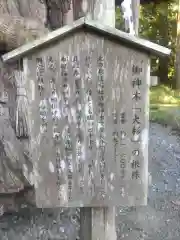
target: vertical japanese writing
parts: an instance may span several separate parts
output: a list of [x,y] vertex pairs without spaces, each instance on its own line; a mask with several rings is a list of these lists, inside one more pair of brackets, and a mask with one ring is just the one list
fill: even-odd
[[101,183],[102,183],[105,177],[105,140],[104,142],[105,136],[105,125],[104,106],[104,57],[99,55],[97,63],[98,67],[97,71],[98,77],[97,89],[98,93],[98,109],[99,117],[98,121],[99,139],[99,155],[100,167],[100,171]]
[[44,90],[45,89],[44,80],[45,64],[43,58],[39,58],[41,57],[37,58],[36,59],[36,77],[38,89],[39,94],[41,99],[40,102],[39,107],[39,111],[41,122],[40,129],[41,133],[43,133],[47,132],[48,114],[48,105],[46,100],[43,96]]
[[[53,129],[53,137],[55,145],[59,144],[60,140],[60,134],[58,130],[58,122],[60,115],[59,105],[59,101],[56,88],[56,80],[53,73],[53,77],[49,79],[50,91],[50,95],[49,100],[51,112],[53,123],[52,125]],[[52,69],[54,73],[55,69],[55,66],[53,69],[51,65],[56,66],[56,64],[52,57],[48,57],[47,59],[47,63],[48,69],[51,73]]]
[[51,95],[49,100],[51,107],[52,120],[57,124],[58,121],[61,117],[60,109],[59,108],[59,99],[57,93],[55,81],[56,83],[56,81],[54,77],[53,76],[50,80],[50,83]]
[[[86,90],[86,114],[85,112],[86,117],[87,129],[87,133],[88,149],[90,153],[90,156],[93,156],[93,148],[95,147],[94,128],[94,119],[93,114],[94,114],[93,110],[93,106],[92,87],[92,60],[91,56],[86,56],[85,61],[86,72],[85,75],[85,82],[87,87]],[[90,194],[92,197],[93,191],[93,174],[94,162],[92,159],[91,162],[88,166],[88,172],[89,176],[88,179],[88,183],[90,190]]]
[[77,55],[72,57],[72,62],[73,74],[75,86],[75,90],[76,114],[76,160],[78,168],[79,176],[79,184],[81,193],[84,193],[84,165],[82,157],[83,155],[82,151],[83,149],[83,145],[82,147],[83,141],[83,134],[81,129],[82,123],[82,115],[81,90],[81,84],[80,67],[80,63]]
[[86,121],[87,119],[88,129],[88,146],[89,150],[92,150],[94,143],[94,136],[93,129],[94,125],[93,114],[93,109],[92,94],[92,89],[88,89],[90,90],[87,90],[86,95],[88,105],[87,108],[88,108],[87,111],[87,115],[86,113],[87,118]]
[[131,164],[132,172],[132,179],[136,179],[140,178],[139,167],[140,169],[140,162],[139,158],[140,156],[139,149],[134,149],[132,152],[132,160]]
[[122,110],[120,113],[119,120],[120,118],[120,124],[121,128],[119,136],[120,141],[120,145],[122,146],[126,146],[126,141],[127,133],[125,129],[125,125],[127,121],[126,116],[126,112]]
[[72,198],[72,189],[73,181],[72,183],[73,178],[72,177],[73,171],[73,167],[72,160],[73,162],[72,155],[72,143],[70,129],[68,125],[65,129],[65,132],[63,133],[64,137],[65,152],[66,163],[68,167],[67,171],[68,179],[68,192],[69,200],[73,199]]
[[61,65],[60,63],[61,70],[62,84],[62,88],[63,104],[63,114],[67,119],[68,115],[68,106],[69,102],[68,101],[70,94],[70,90],[68,82],[68,58],[67,56],[63,56],[62,58],[61,56]]
[[117,160],[117,149],[119,142],[119,134],[117,126],[118,122],[118,118],[116,109],[115,108],[112,115],[113,117],[113,123],[114,127],[113,138],[113,142],[114,158],[115,163]]
[[121,179],[124,179],[125,177],[125,171],[127,164],[127,156],[124,152],[124,150],[123,146],[125,146],[126,131],[124,129],[124,125],[127,121],[126,117],[126,113],[123,109],[120,113],[120,122],[121,126],[120,137],[120,145],[122,146],[120,154],[120,175]]
[[140,120],[141,109],[140,105],[142,101],[141,90],[142,80],[141,78],[142,68],[137,65],[133,65],[132,70],[132,82],[133,94],[132,98],[133,102],[133,108],[132,131],[132,142],[134,143],[133,146],[132,152],[131,163],[132,174],[131,176],[132,180],[141,178],[140,177],[140,173],[139,171],[140,165],[140,161],[139,159],[140,155],[139,146],[140,142],[141,126],[141,118]]
[[44,77],[43,79],[45,70],[45,64],[43,58],[36,58],[36,76],[38,88],[40,96],[41,96],[44,90]]
[[57,148],[56,151],[56,176],[57,178],[56,183],[58,190],[58,199],[61,200],[65,197],[63,193],[63,187],[65,183],[65,170],[64,172],[65,168],[65,163],[63,159],[62,158],[61,153],[59,148]]
[[41,122],[40,129],[41,133],[43,133],[47,132],[48,116],[48,104],[46,100],[44,99],[42,100],[40,100],[39,107],[39,111]]
[[125,177],[125,170],[127,163],[127,157],[125,153],[121,153],[123,154],[120,154],[120,175],[123,180]]
[[48,56],[47,59],[47,67],[50,72],[52,77],[50,78],[49,82],[50,90],[50,94],[49,101],[52,119],[52,128],[53,140],[55,149],[55,153],[56,159],[55,158],[56,166],[56,183],[58,190],[58,196],[59,200],[62,199],[61,186],[63,182],[62,179],[63,174],[64,174],[61,167],[61,158],[60,149],[61,139],[61,135],[58,129],[58,121],[60,117],[59,102],[57,94],[56,85],[56,81],[54,71],[55,73],[56,67],[56,63],[51,56]]
[[56,71],[57,66],[56,61],[53,60],[52,56],[48,56],[47,59],[47,63],[48,69],[54,72]]
[[87,68],[87,72],[85,80],[88,87],[86,91],[86,100],[87,104],[86,115],[86,119],[88,126],[88,147],[91,151],[92,150],[94,143],[93,136],[94,138],[93,131],[94,120],[93,117],[93,108],[92,91],[91,85],[92,81],[92,70],[91,61],[92,61],[90,56],[87,56],[85,62],[85,64]]
[[72,198],[72,188],[73,182],[72,184],[73,174],[72,153],[72,143],[70,129],[68,121],[68,110],[69,106],[70,88],[68,82],[68,56],[62,56],[61,59],[61,65],[60,63],[61,71],[62,83],[63,109],[63,114],[67,121],[67,125],[65,126],[64,131],[62,135],[64,141],[65,151],[65,162],[67,166],[67,170],[68,186],[68,197],[70,201]]

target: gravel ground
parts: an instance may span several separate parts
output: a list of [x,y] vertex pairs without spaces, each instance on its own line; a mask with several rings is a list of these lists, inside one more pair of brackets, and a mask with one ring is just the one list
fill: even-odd
[[[118,208],[117,223],[118,240],[138,240],[142,239],[147,240],[180,240],[180,146],[179,148],[180,142],[180,135],[177,131],[173,133],[170,127],[164,127],[154,123],[150,125],[149,154],[149,171],[152,176],[152,184],[149,188],[149,193],[148,206],[135,208]],[[6,215],[0,218],[0,240],[73,240],[77,239],[79,225],[78,224],[78,210],[68,210],[65,212],[54,210],[46,210],[43,212],[39,209],[23,209],[17,214]]]
[[170,127],[166,127],[156,124],[151,124],[150,128],[149,151],[149,171],[152,177],[152,184],[149,188],[149,193],[148,206],[129,209],[120,209],[117,218],[118,230],[119,239],[130,240],[142,239],[149,240],[180,240],[180,147],[179,149],[180,144],[178,132],[172,132]]

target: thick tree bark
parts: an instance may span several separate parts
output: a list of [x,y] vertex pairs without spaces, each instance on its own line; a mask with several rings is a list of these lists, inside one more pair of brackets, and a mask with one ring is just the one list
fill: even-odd
[[177,21],[177,31],[176,46],[176,59],[175,70],[176,74],[175,75],[176,81],[175,81],[176,83],[174,84],[176,89],[180,89],[180,0],[178,0],[178,6]]
[[30,41],[42,35],[48,31],[44,27],[46,15],[46,10],[45,5],[41,4],[39,0],[30,1],[26,0],[0,0],[0,44],[1,50],[4,49],[8,51],[20,46],[26,42]]
[[51,30],[54,30],[68,23],[73,20],[73,5],[72,0],[43,0],[45,4],[47,11],[46,19],[46,23],[47,27]]
[[[27,199],[28,198],[33,201],[33,197],[29,198],[27,193],[25,189],[31,186],[29,173],[32,172],[32,164],[28,150],[25,146],[28,139],[24,140],[17,138],[15,129],[17,104],[16,105],[18,81],[10,74],[11,70],[10,67],[3,65],[0,61],[0,215],[7,211],[17,210],[17,199],[21,198],[21,203],[23,198],[25,204]],[[29,41],[39,37],[48,32],[48,30],[44,27],[46,16],[46,7],[38,0],[28,1],[30,0],[0,0],[0,50],[1,54],[14,49]]]
[[[34,192],[31,185],[32,171],[32,164],[28,148],[28,135],[26,123],[25,111],[23,101],[25,101],[24,96],[19,96],[19,91],[24,90],[20,80],[18,76],[14,77],[10,74],[12,72],[9,66],[2,66],[2,63],[0,66],[0,215],[9,210],[16,210],[20,202],[26,202],[34,203]],[[1,54],[14,49],[45,34],[49,31],[44,25],[48,22],[50,30],[58,28],[73,21],[73,10],[71,0],[66,0],[62,1],[58,0],[0,0],[0,52]],[[4,99],[4,93],[8,93],[7,99]]]
[[[161,38],[159,44],[161,44],[163,46],[168,47],[168,33],[169,35],[168,26],[168,3],[164,3],[165,5],[164,9],[165,13],[162,15],[160,15],[160,17],[159,21],[163,23],[161,28],[159,30]],[[168,78],[168,64],[169,59],[167,58],[160,58],[159,61],[159,74],[160,82],[163,84],[167,84],[169,83]]]

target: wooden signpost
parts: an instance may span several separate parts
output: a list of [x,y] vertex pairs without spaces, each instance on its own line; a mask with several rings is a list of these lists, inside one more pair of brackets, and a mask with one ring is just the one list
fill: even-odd
[[30,150],[34,168],[32,173],[29,173],[29,177],[36,190],[36,205],[41,208],[60,207],[81,207],[81,240],[116,240],[115,221],[115,206],[134,206],[147,204],[148,172],[148,107],[149,101],[148,97],[150,74],[149,53],[166,56],[170,54],[170,50],[145,40],[131,36],[112,27],[109,27],[89,18],[82,18],[69,25],[55,31],[40,39],[25,45],[3,56],[3,61],[7,64],[19,64],[24,77],[23,79],[28,101],[28,124],[30,136]]

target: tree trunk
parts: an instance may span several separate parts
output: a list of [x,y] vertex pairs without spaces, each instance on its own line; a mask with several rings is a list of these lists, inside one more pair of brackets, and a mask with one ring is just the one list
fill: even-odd
[[105,25],[107,25],[113,27],[115,26],[115,0],[108,0],[110,1],[104,0],[98,0],[100,1],[94,0],[75,0],[73,1],[74,5],[74,15],[75,19],[77,19],[84,16],[88,19],[96,20],[100,22]]
[[139,23],[139,16],[140,0],[124,0],[121,4],[123,15],[125,27],[125,31],[133,35],[138,35]]
[[[16,115],[20,101],[17,107],[17,99],[22,97],[18,96],[18,88],[22,88],[18,84],[20,79],[16,79],[10,74],[11,70],[11,66],[2,65],[0,60],[0,215],[7,211],[17,210],[18,203],[17,202],[17,196],[24,196],[24,203],[26,203],[25,190],[30,188],[33,191],[30,183],[28,177],[29,172],[32,172],[32,163],[27,149],[24,143],[28,141],[28,136],[22,140],[20,131],[19,138],[17,138],[17,132],[15,128],[17,122]],[[28,1],[30,0],[0,0],[0,50],[1,54],[14,49],[29,41],[31,41],[37,38],[48,32],[48,30],[44,27],[46,15],[46,7],[38,0]],[[18,115],[19,120],[24,115]],[[33,197],[28,197],[28,199],[33,201]],[[21,108],[19,112],[23,112]],[[21,106],[25,106],[23,103]]]
[[[164,7],[164,11],[163,14],[160,15],[160,17],[159,21],[162,22],[162,26],[159,30],[159,33],[161,37],[159,44],[166,47],[168,46],[168,38],[169,40],[168,33],[169,33],[168,28],[168,2],[164,2],[162,7]],[[167,85],[169,84],[168,77],[168,69],[169,59],[167,58],[159,58],[159,73],[160,83]]]
[[[115,216],[116,218],[115,210],[115,206],[112,206],[112,208],[106,207],[108,208],[102,207],[97,208],[89,207],[81,208],[80,231],[80,236],[81,240],[107,240],[111,239],[112,240],[116,240],[117,236],[116,237]],[[105,25],[110,26],[115,28],[115,0],[86,0],[80,1],[78,0],[78,4],[76,5],[74,0],[74,12],[77,18],[83,16],[91,20],[95,20]]]
[[175,87],[176,89],[180,89],[180,0],[178,0],[178,6],[177,21],[177,31],[176,46],[176,56],[175,71],[175,81],[176,79]]
[[132,0],[132,13],[133,19],[134,29],[135,35],[139,36],[138,35],[139,31],[139,22],[140,6],[140,0]]
[[47,27],[51,30],[54,30],[59,28],[63,26],[72,22],[74,18],[73,13],[73,0],[66,0],[62,1],[58,0],[44,0],[47,10],[47,19],[46,23]]
[[169,85],[170,83],[168,79],[168,58],[160,58],[159,61],[159,75],[160,83],[162,84]]

